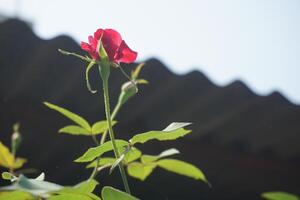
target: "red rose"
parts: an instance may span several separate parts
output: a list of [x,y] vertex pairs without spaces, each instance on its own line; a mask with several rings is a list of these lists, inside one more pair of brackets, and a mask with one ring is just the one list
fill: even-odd
[[81,42],[81,47],[84,51],[88,52],[91,57],[96,60],[100,60],[98,51],[99,51],[99,41],[101,38],[101,41],[105,50],[106,51],[110,61],[113,62],[119,63],[120,62],[127,63],[131,63],[135,61],[137,57],[137,52],[134,51],[129,48],[118,32],[112,29],[98,29],[94,34],[94,36],[90,36],[88,37],[89,43]]

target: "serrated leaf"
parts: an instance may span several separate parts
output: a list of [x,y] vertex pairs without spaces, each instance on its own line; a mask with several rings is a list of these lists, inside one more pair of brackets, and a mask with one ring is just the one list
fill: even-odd
[[91,130],[91,128],[88,122],[82,117],[77,114],[74,113],[66,109],[50,103],[48,102],[44,102],[45,105],[51,109],[52,109],[60,113],[71,120],[87,130]]
[[101,192],[103,200],[138,200],[137,198],[124,192],[109,186],[105,186],[102,190],[102,192]]
[[[112,140],[107,142],[97,147],[89,148],[82,156],[75,160],[75,162],[88,162],[92,161],[96,158],[99,157],[106,152],[113,150]],[[127,141],[123,140],[115,140],[117,148],[121,148],[128,145],[129,144]]]
[[158,155],[157,156],[153,155],[142,155],[141,158],[141,162],[143,163],[147,163],[157,161],[159,159],[170,156],[181,153],[176,149],[174,148],[170,148],[172,149],[168,149],[162,152]]
[[30,193],[19,191],[11,191],[7,192],[0,192],[0,200],[34,200],[37,199],[30,194]]
[[271,200],[299,200],[299,196],[298,198],[296,195],[281,191],[275,191],[271,192],[266,192],[261,195],[264,199]]
[[130,142],[132,145],[138,143],[144,143],[150,140],[157,140],[161,141],[170,140],[174,140],[180,137],[182,137],[191,132],[190,130],[187,130],[182,127],[184,127],[190,124],[191,123],[184,123],[178,122],[180,123],[173,123],[171,124],[163,130],[161,131],[151,131],[135,135],[135,136],[130,139]]
[[156,167],[156,164],[154,163],[143,163],[137,162],[133,162],[128,165],[127,170],[128,174],[133,177],[143,181],[149,176]]
[[[92,129],[92,133],[94,134],[98,134],[103,133],[108,130],[108,124],[106,120],[104,121],[100,121],[93,124]],[[116,121],[112,121],[112,126],[113,126],[117,123]]]
[[202,171],[195,166],[189,163],[183,161],[172,159],[163,159],[156,162],[158,166],[168,171],[172,172],[185,176],[198,180],[204,181],[204,182],[208,183],[208,182],[205,177],[205,176]]
[[[98,165],[99,167],[101,166],[108,165],[112,165],[115,161],[117,159],[110,157],[102,157],[102,159],[101,157]],[[97,162],[97,160],[94,161],[90,163],[90,164],[85,167],[87,168],[92,168],[96,166]]]
[[57,132],[61,133],[65,133],[73,135],[83,135],[90,136],[91,134],[91,132],[86,129],[81,127],[82,126],[72,125],[68,125],[70,126],[66,126],[62,128]]

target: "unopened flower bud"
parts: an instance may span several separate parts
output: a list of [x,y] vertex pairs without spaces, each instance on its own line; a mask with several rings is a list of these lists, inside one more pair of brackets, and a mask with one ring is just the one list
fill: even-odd
[[121,93],[119,97],[119,102],[120,100],[121,104],[123,104],[130,98],[138,92],[138,89],[136,83],[132,81],[127,81],[129,82],[124,83],[121,88]]

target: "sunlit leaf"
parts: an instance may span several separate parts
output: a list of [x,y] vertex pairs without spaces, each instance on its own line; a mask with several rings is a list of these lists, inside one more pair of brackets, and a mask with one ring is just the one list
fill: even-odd
[[105,186],[102,190],[102,196],[103,200],[138,200],[137,198],[130,195],[124,192],[109,186]]
[[2,143],[0,141],[0,166],[5,167],[3,168],[13,169],[17,169],[22,167],[26,161],[26,159],[20,158],[15,158],[11,153],[7,147]]
[[35,178],[35,180],[42,181],[46,180],[45,179],[45,174],[43,171],[39,176]]
[[14,157],[10,152],[8,148],[3,144],[0,141],[0,166],[7,168],[9,168],[13,165],[14,161]]
[[156,165],[155,163],[146,163],[146,164],[138,162],[133,162],[128,165],[127,170],[128,174],[133,177],[143,181],[151,174],[154,169],[155,169]]
[[264,199],[271,200],[299,200],[299,196],[298,198],[296,195],[281,191],[275,191],[271,192],[266,192],[261,195]]
[[90,136],[91,134],[91,132],[90,131],[86,129],[81,127],[82,126],[72,125],[68,125],[70,126],[66,126],[62,128],[57,132],[61,133],[65,133],[73,135],[83,135]]
[[[106,152],[113,150],[112,140],[107,142],[97,147],[89,148],[82,156],[75,160],[75,162],[88,162],[92,161],[96,158],[99,157]],[[129,144],[127,141],[123,140],[115,140],[117,148],[120,148],[128,145]]]
[[67,197],[71,198],[70,194],[71,195],[75,195],[74,197],[75,199],[78,198],[96,200],[100,200],[100,198],[94,194],[92,193],[95,189],[98,184],[98,183],[96,180],[92,179],[80,183],[76,185],[73,187],[65,187],[60,190],[54,192],[53,194],[56,194],[55,198],[67,198]]
[[80,192],[85,193],[92,193],[97,185],[99,184],[96,180],[92,179],[90,180],[88,180],[80,183],[75,186],[74,185],[74,189],[75,189]]
[[50,103],[48,102],[44,102],[45,105],[50,108],[60,113],[66,117],[73,121],[82,127],[88,130],[91,130],[91,128],[88,122],[82,117],[66,109]]
[[182,127],[184,127],[188,125],[190,125],[190,123],[186,123],[178,122],[177,123],[173,123],[171,124],[163,130],[161,131],[151,131],[135,135],[135,136],[130,139],[131,144],[142,143],[144,143],[150,140],[157,140],[161,141],[168,140],[174,140],[180,137],[182,137],[191,132],[190,130],[187,130]]
[[166,127],[163,131],[170,132],[174,131],[180,128],[182,128],[186,126],[190,125],[193,123],[185,122],[174,122],[172,123]]
[[30,193],[33,195],[38,196],[43,196],[51,192],[61,190],[63,187],[57,184],[45,181],[42,181],[35,179],[28,178],[23,175],[20,175],[17,179],[13,185],[7,186],[0,188],[3,190],[18,190]]
[[0,200],[36,200],[36,198],[35,198],[29,193],[21,191],[7,191],[3,192],[0,192]]
[[[104,121],[100,121],[93,124],[92,129],[92,133],[94,134],[98,134],[103,133],[108,130],[108,124],[106,120]],[[116,121],[112,121],[112,126],[113,126],[117,123]]]
[[179,152],[177,149],[173,148],[166,150],[162,152],[158,155],[157,156],[153,155],[142,155],[141,160],[142,163],[146,163],[153,162],[159,159],[170,156],[180,153]]
[[183,161],[172,159],[163,159],[156,162],[158,166],[166,170],[185,176],[198,180],[200,180],[208,183],[205,176],[202,171],[195,166],[189,163]]
[[124,161],[125,163],[129,163],[136,160],[141,157],[142,153],[141,151],[134,147],[132,147],[126,154],[124,158]]
[[16,158],[15,161],[12,166],[13,169],[18,169],[22,167],[27,161],[26,159],[22,158]]
[[[100,167],[101,166],[108,165],[112,165],[115,161],[117,159],[110,157],[101,157],[99,161],[99,162],[98,166]],[[96,166],[98,161],[96,160],[90,163],[90,164],[85,167],[87,168],[92,168]]]
[[88,196],[83,194],[71,193],[64,193],[62,194],[54,195],[49,198],[46,199],[49,200],[92,200],[94,199]]

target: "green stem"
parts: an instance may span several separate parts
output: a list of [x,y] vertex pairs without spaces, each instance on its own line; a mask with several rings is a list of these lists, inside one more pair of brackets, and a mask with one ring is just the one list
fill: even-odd
[[[114,133],[112,127],[112,122],[111,117],[110,108],[109,91],[108,82],[110,71],[110,65],[106,63],[108,62],[103,62],[103,64],[101,67],[100,65],[98,66],[100,75],[102,79],[103,83],[104,102],[105,106],[105,110],[107,122],[108,124],[110,139],[112,142],[115,157],[117,160],[120,156],[116,145]],[[119,168],[122,179],[125,189],[128,194],[131,194],[124,167],[122,162],[118,164]]]
[[[114,119],[119,111],[122,105],[120,101],[119,100],[115,107],[111,115],[111,120],[115,120]],[[105,142],[108,132],[109,131],[105,131],[102,136],[101,139],[100,144],[103,144]]]
[[[118,113],[120,109],[123,104],[121,103],[120,99],[119,99],[111,115],[111,120],[113,120],[115,118]],[[97,174],[99,172],[98,169],[100,162],[100,157],[98,157],[96,161],[97,162],[89,179],[93,179]],[[100,143],[101,146],[106,140],[108,132],[108,130],[106,130],[102,135]],[[95,138],[94,136],[93,139],[98,146],[99,144],[98,140],[96,143]]]

